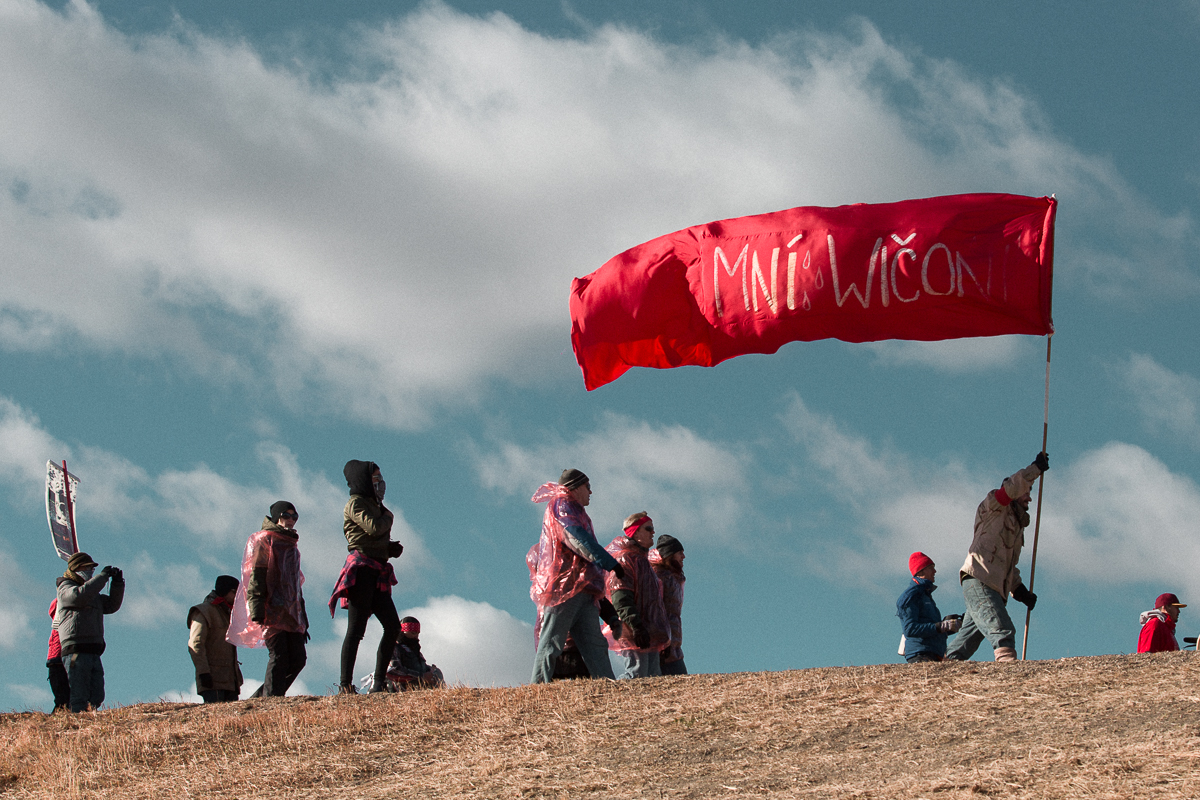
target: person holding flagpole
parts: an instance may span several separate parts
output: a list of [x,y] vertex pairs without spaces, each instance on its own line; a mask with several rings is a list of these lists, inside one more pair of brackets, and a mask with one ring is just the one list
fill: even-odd
[[993,645],[995,661],[1016,661],[1015,626],[1006,608],[1009,595],[1032,610],[1038,597],[1026,588],[1017,565],[1024,542],[1024,531],[1030,522],[1028,510],[1032,485],[1049,467],[1048,454],[1040,451],[1032,464],[1004,480],[1001,487],[988,493],[977,509],[973,539],[960,574],[966,609],[960,630],[946,652],[945,660],[969,660],[985,638]]

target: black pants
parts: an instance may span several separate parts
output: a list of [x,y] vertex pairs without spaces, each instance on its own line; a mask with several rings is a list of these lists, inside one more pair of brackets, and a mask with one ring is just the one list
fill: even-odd
[[269,654],[262,694],[264,696],[284,696],[289,688],[306,664],[305,634],[281,630],[272,632],[265,637]]
[[60,708],[68,708],[70,699],[70,686],[67,672],[62,660],[58,658],[47,662],[48,672],[48,678],[54,698],[54,706],[56,710]]
[[359,645],[364,635],[369,617],[374,615],[383,627],[383,633],[377,653],[374,675],[376,686],[384,686],[387,667],[391,659],[400,630],[399,618],[390,593],[378,590],[379,571],[359,567],[354,583],[348,593],[348,626],[341,653],[341,685],[352,685],[354,681],[353,673]]

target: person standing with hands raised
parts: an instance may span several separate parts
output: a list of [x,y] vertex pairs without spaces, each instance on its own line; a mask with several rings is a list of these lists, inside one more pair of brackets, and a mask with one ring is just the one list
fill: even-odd
[[[115,613],[122,605],[125,588],[122,570],[107,565],[97,573],[93,572],[98,564],[85,552],[76,552],[69,558],[66,573],[57,579],[57,605],[54,626],[58,632],[62,656],[66,664],[70,687],[69,709],[73,712],[98,709],[102,705],[105,695],[104,674],[101,657],[106,648],[103,615]],[[100,594],[111,579],[109,595]]]

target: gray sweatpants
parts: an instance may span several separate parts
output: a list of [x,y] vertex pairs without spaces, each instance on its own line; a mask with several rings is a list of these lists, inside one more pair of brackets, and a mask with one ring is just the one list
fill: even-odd
[[552,679],[556,662],[564,647],[568,634],[572,638],[593,678],[614,678],[608,655],[608,644],[600,630],[599,612],[593,597],[585,592],[581,592],[560,604],[544,609],[538,647],[536,651],[531,683],[549,683]]

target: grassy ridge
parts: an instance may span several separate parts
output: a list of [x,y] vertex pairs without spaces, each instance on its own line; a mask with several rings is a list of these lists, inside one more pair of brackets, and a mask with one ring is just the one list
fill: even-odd
[[1008,664],[893,665],[671,678],[615,683],[591,681],[507,689],[455,689],[385,696],[268,699],[205,707],[170,704],[145,704],[84,715],[0,714],[0,798],[195,798],[593,797],[726,797],[735,795],[878,798],[1200,797],[1200,661],[1190,652],[1147,656],[1110,656]]

